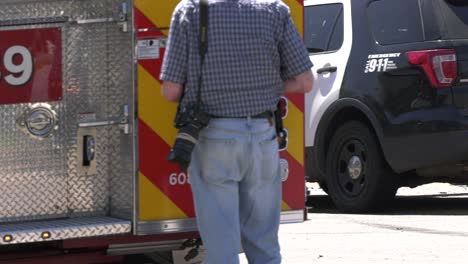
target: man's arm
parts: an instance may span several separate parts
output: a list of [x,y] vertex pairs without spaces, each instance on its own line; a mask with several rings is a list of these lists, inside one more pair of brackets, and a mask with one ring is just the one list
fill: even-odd
[[171,22],[171,26],[162,67],[160,78],[163,82],[161,94],[169,101],[174,102],[178,102],[182,95],[184,87],[183,84],[186,82],[188,66],[188,55],[187,28],[184,10],[184,1],[181,1],[174,11]]
[[307,93],[311,91],[314,84],[314,78],[312,73],[310,70],[303,73],[293,77],[289,79],[284,82],[284,89],[285,93]]
[[314,65],[310,60],[308,52],[299,33],[292,20],[289,9],[286,6],[284,10],[284,28],[280,34],[279,51],[281,62],[281,77],[284,82],[284,93],[303,93],[310,92],[314,83],[314,78],[311,69]]
[[183,91],[183,86],[180,84],[168,81],[164,81],[162,87],[162,94],[165,99],[171,102],[177,102],[179,101]]

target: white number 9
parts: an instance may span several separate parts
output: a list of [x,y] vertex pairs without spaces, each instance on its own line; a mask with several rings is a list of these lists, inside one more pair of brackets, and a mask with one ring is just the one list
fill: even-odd
[[[22,46],[13,46],[6,50],[4,57],[4,65],[7,70],[12,74],[5,76],[6,82],[13,86],[20,86],[26,84],[30,79],[32,75],[33,71],[33,63],[32,56],[29,50]],[[14,64],[14,57],[19,54],[22,58],[22,62],[18,65]],[[18,76],[16,75],[21,74]]]

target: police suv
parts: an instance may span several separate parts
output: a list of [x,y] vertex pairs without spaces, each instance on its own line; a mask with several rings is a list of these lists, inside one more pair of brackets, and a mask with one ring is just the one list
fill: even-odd
[[415,186],[434,181],[468,182],[468,1],[464,0],[306,0],[304,38],[314,64],[315,86],[312,92],[306,95],[305,103],[306,155],[306,172],[308,181],[318,182],[328,192],[338,209],[345,212],[364,212],[376,209],[392,198],[400,186]]

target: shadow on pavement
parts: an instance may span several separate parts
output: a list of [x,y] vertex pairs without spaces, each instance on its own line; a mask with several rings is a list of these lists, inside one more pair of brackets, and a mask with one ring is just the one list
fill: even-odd
[[[371,214],[386,215],[468,215],[468,191],[467,193],[447,194],[425,195],[403,196],[397,196],[395,200],[383,206],[381,210]],[[321,213],[330,214],[339,213],[329,196],[325,195],[312,195],[308,197],[306,205],[307,205],[309,213]]]

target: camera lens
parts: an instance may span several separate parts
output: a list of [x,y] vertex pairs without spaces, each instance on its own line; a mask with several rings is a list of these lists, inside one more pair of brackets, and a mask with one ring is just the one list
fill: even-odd
[[175,127],[180,129],[175,141],[174,146],[167,158],[170,162],[178,163],[182,170],[186,170],[190,163],[192,152],[194,148],[198,141],[199,134],[202,129],[207,126],[210,119],[209,115],[199,110],[199,106],[192,106],[190,107],[183,107],[176,117]]
[[167,158],[170,162],[178,163],[182,171],[188,168],[191,158],[191,154],[198,140],[200,129],[196,126],[192,124],[187,125],[181,128],[178,134],[173,148],[169,154]]
[[167,159],[171,162],[179,164],[179,166],[181,170],[185,170],[188,168],[190,161],[183,157],[182,156],[181,154],[173,150],[171,150]]

